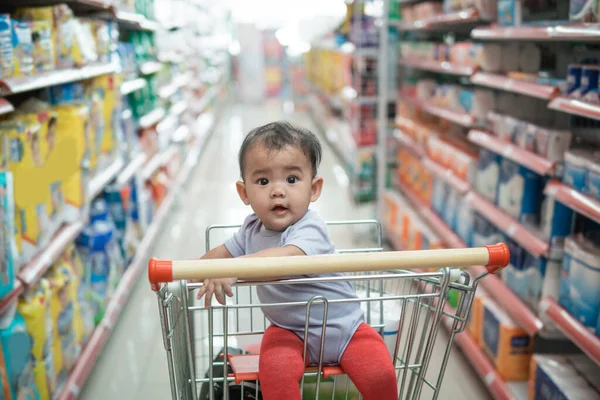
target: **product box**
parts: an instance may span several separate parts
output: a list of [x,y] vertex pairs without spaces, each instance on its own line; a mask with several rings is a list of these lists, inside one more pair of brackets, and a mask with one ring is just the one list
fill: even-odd
[[529,169],[514,162],[508,159],[502,159],[501,164],[497,201],[498,206],[510,215],[521,222],[528,223],[535,223],[538,221],[540,208],[543,192],[543,182],[542,177]]
[[596,0],[570,0],[569,17],[570,21],[577,22],[596,22],[600,20],[600,3]]
[[483,346],[482,336],[483,328],[484,306],[484,300],[489,297],[485,290],[482,286],[479,286],[475,292],[475,296],[472,304],[469,321],[468,320],[467,329],[469,334],[477,344],[481,347]]
[[564,248],[564,239],[572,233],[576,215],[572,209],[557,201],[552,196],[547,196],[543,199],[541,214],[541,230],[543,238],[550,243],[551,250]]
[[26,324],[23,316],[17,312],[8,326],[0,329],[0,374],[1,378],[0,391],[0,398],[7,400],[40,400],[35,380],[35,376],[33,370],[33,362],[31,355],[33,345],[31,336],[28,334]]
[[[572,238],[568,238],[565,248],[566,255],[563,260],[563,269],[561,273],[561,286],[560,290],[561,298],[566,305],[573,316],[585,326],[595,331],[600,313],[600,292],[597,287],[600,287],[600,246],[596,246],[579,235]],[[565,302],[566,295],[568,298]]]
[[16,253],[16,243],[14,242],[15,228],[15,223],[14,219],[15,213],[12,176],[10,172],[0,171],[0,267],[0,299],[7,295],[13,289],[16,270],[18,263],[18,256]]
[[517,326],[508,315],[508,314],[489,299],[484,299],[483,333],[482,334],[483,348],[492,360],[499,374],[504,381],[527,381],[529,374],[529,365],[532,353],[532,342],[531,338],[524,329]]
[[9,14],[0,14],[0,78],[12,77],[14,73],[14,66],[13,47],[11,33],[11,20]]
[[486,219],[478,213],[474,213],[473,220],[472,247],[481,247],[498,243],[503,240],[503,236],[497,228],[493,225]]
[[[63,220],[70,223],[78,221],[88,203],[89,169],[89,157],[91,150],[91,128],[89,118],[89,110],[85,105],[69,104],[54,106],[57,117],[57,131],[62,133],[56,143],[56,150],[53,155],[48,161],[48,165],[52,165],[53,177],[53,182],[62,182],[62,193],[64,200]],[[61,157],[60,154],[70,154],[70,157]]]
[[474,185],[476,191],[492,202],[496,202],[498,187],[500,176],[500,170],[501,156],[485,149],[481,149],[479,159],[477,172]]
[[33,74],[34,68],[34,49],[31,28],[31,24],[27,22],[16,21],[12,20],[12,35],[14,64],[14,76],[29,76]]
[[47,127],[45,122],[37,120],[37,116],[15,113],[12,118],[1,124],[0,129],[5,137],[2,145],[7,170],[13,174],[14,196],[17,232],[16,244],[20,255],[20,261],[25,262],[29,261],[40,247],[46,244],[57,226],[51,218],[51,197],[49,181],[47,179],[49,171],[47,162],[48,148],[46,137]]
[[578,371],[574,367],[570,362],[569,357],[564,356],[544,355],[534,355],[531,361],[528,400],[573,400],[577,399],[594,400],[600,400],[600,395]]

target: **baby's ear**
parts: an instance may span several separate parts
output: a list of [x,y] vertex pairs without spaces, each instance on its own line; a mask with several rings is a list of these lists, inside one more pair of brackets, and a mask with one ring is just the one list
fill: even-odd
[[318,176],[314,178],[313,179],[311,189],[311,196],[310,201],[313,202],[317,201],[320,197],[323,185],[323,178],[319,176]]
[[237,181],[236,184],[236,188],[239,196],[242,201],[245,205],[249,205],[250,204],[248,199],[247,192],[244,181]]

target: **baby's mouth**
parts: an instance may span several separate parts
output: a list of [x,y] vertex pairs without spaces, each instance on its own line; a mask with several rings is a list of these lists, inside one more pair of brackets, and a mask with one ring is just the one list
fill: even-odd
[[272,211],[276,213],[276,214],[280,214],[284,213],[288,210],[287,207],[285,207],[281,205],[277,205],[272,208]]

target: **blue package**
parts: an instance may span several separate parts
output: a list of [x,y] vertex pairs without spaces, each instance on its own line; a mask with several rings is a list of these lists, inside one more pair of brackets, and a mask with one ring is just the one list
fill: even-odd
[[464,112],[470,113],[473,108],[474,101],[475,95],[473,91],[469,90],[464,90],[464,89],[459,91],[458,97],[459,103],[461,107]]
[[596,246],[587,240],[583,239],[579,241],[577,250],[571,254],[569,280],[570,310],[574,317],[578,320],[585,326],[595,330],[600,311],[600,269],[600,246]]
[[521,24],[520,10],[520,6],[516,0],[499,0],[497,6],[497,22],[499,26],[515,26]]
[[600,67],[594,65],[592,66],[584,66],[583,68],[581,80],[581,86],[579,94],[579,98],[582,100],[593,103],[597,103],[600,99],[598,95],[598,85],[600,78]]
[[567,89],[566,91],[569,96],[575,93],[579,93],[579,90],[581,85],[581,81],[583,66],[575,64],[568,65]]
[[587,179],[585,187],[585,192],[593,198],[600,201],[600,160],[590,160],[587,165]]
[[482,148],[480,149],[478,165],[475,183],[475,190],[492,202],[496,202],[499,181],[501,156],[495,153]]
[[0,78],[12,77],[14,73],[14,62],[12,38],[12,28],[10,16],[9,14],[0,14]]
[[13,180],[12,173],[5,171],[0,171],[0,220],[1,224],[0,229],[0,299],[12,291],[14,286],[16,262],[17,262],[16,245],[14,241],[15,223],[14,218],[15,214],[13,188]]
[[486,219],[479,214],[475,212],[473,216],[473,224],[472,243],[472,247],[481,247],[494,244],[501,242],[503,238],[499,230]]
[[2,387],[2,391],[0,391],[0,398],[5,399],[34,400],[39,400],[40,398],[35,381],[35,375],[33,369],[32,358],[32,353],[33,342],[27,330],[26,322],[21,314],[17,312],[12,322],[7,328],[0,330],[0,373],[3,377],[2,383],[8,382],[9,388]]
[[456,221],[459,204],[459,199],[460,195],[454,190],[449,190],[447,199],[447,203],[443,215],[443,219],[446,223],[452,230],[456,230]]
[[589,151],[581,150],[570,150],[565,153],[565,166],[563,178],[563,182],[577,190],[583,192],[586,185],[587,173],[587,161],[591,154]]
[[558,300],[560,305],[567,310],[571,310],[570,287],[570,273],[572,256],[577,250],[578,246],[574,237],[571,236],[566,238],[564,247],[565,251],[562,264],[560,279],[559,296]]
[[521,222],[528,223],[534,223],[538,220],[543,190],[543,180],[541,176],[525,167],[518,164],[508,159],[503,159],[501,163],[500,175],[498,188],[497,201],[498,206],[504,210],[510,215]]
[[85,96],[85,92],[84,85],[79,82],[74,82],[55,86],[48,87],[46,96],[48,100],[51,105],[70,104],[76,103],[78,104],[86,102]]
[[564,246],[564,239],[572,233],[576,215],[572,209],[557,201],[552,196],[546,196],[543,202],[541,216],[541,232],[545,240],[549,242],[551,250],[554,249],[562,249]]
[[[543,362],[537,362],[536,365],[534,386],[535,390],[533,400],[569,400],[570,398],[563,390],[565,389],[556,384],[557,380],[555,376],[551,375],[546,371],[546,367]],[[540,357],[536,355],[535,357]]]

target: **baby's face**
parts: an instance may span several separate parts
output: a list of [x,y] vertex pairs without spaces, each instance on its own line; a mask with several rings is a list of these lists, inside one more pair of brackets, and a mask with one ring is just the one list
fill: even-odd
[[244,182],[238,182],[237,187],[241,198],[245,204],[249,204],[267,229],[282,231],[302,218],[306,212],[310,203],[317,200],[320,194],[322,185],[322,177],[313,178],[310,161],[300,148],[289,146],[279,151],[270,151],[261,144],[255,144],[246,154],[244,170]]

